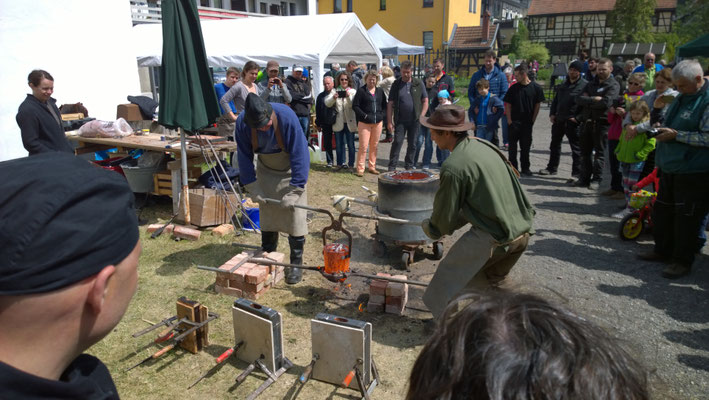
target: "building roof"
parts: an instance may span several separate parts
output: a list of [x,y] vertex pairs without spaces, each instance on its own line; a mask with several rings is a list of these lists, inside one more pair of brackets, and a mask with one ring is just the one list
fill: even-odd
[[634,56],[643,55],[649,52],[660,55],[665,53],[666,43],[610,43],[607,56]]
[[[612,10],[615,4],[615,0],[585,0],[580,2],[576,2],[557,0],[531,0],[530,6],[528,12],[528,16],[580,13],[603,12]],[[672,9],[676,8],[677,0],[657,0],[657,4],[656,9]]]
[[482,26],[461,26],[457,27],[448,47],[450,48],[463,49],[488,49],[492,47],[497,33],[498,24],[490,24],[489,28],[489,32],[487,40],[483,41],[483,30]]

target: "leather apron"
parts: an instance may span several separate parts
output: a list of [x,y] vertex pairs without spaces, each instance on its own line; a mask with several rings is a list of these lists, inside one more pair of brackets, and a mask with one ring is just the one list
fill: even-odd
[[[255,155],[257,154],[256,181],[264,195],[264,197],[279,200],[291,190],[290,183],[292,175],[290,167],[290,156],[284,149],[281,131],[274,113],[272,117],[274,121],[273,127],[282,151],[278,153],[266,154],[257,153],[257,145],[253,146]],[[281,232],[287,233],[291,236],[305,236],[308,232],[307,219],[307,211],[299,208],[292,210],[282,207],[277,204],[262,204],[260,206],[260,227],[262,231]],[[296,204],[307,206],[307,186]],[[252,130],[252,145],[256,137],[256,130]]]

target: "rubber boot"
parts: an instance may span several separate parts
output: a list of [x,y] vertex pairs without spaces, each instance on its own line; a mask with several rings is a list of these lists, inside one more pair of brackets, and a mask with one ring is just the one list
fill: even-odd
[[[305,240],[305,236],[294,237],[289,235],[290,257],[290,264],[302,265],[303,252]],[[287,284],[296,284],[302,280],[302,272],[301,268],[287,267],[285,269],[285,280]]]
[[276,250],[278,244],[279,234],[278,232],[262,231],[262,243],[261,247],[263,251],[268,252],[272,252]]

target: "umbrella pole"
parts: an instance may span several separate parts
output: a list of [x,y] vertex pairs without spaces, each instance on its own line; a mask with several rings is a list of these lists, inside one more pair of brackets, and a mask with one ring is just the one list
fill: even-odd
[[181,150],[181,163],[182,185],[182,198],[184,202],[184,221],[186,225],[189,225],[191,222],[189,200],[187,168],[187,159],[186,142],[184,129],[178,128],[180,132]]

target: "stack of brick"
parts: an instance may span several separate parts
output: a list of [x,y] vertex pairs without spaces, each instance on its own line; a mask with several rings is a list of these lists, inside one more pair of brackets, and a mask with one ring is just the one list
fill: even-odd
[[[399,315],[403,315],[408,298],[408,284],[374,279],[370,285],[370,294],[367,309],[370,312],[385,312]],[[408,278],[404,275],[392,275],[384,273],[378,273],[378,276],[390,277],[405,280]]]
[[[164,228],[163,233],[171,234],[176,238],[190,240],[194,241],[199,240],[201,235],[201,231],[183,226],[179,225],[169,224]],[[163,224],[152,224],[148,226],[147,231],[148,233],[152,233],[163,227]]]
[[[243,262],[244,259],[254,257],[255,252],[251,251],[246,251],[237,255],[218,268],[225,272],[217,272],[215,284],[215,289],[217,293],[224,294],[236,297],[243,297],[252,300],[256,300],[271,287],[281,281],[284,277],[284,267],[280,266],[272,266],[255,264],[250,262]],[[285,254],[276,252],[260,254],[258,258],[266,258],[278,262],[283,262]],[[237,268],[230,272],[230,270],[241,263]]]

